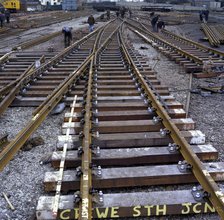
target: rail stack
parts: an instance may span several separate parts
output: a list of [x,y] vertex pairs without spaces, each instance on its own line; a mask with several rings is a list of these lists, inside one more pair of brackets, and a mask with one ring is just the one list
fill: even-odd
[[202,24],[202,29],[205,35],[208,39],[209,42],[211,46],[220,47],[218,46],[221,46],[219,45],[224,43],[224,36],[222,32],[220,30],[223,28],[219,26],[214,26],[206,24]]

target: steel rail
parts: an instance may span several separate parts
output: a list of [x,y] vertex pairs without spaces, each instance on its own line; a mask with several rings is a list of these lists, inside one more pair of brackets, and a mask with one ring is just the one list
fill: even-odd
[[119,28],[119,25],[98,49],[99,43],[99,39],[101,39],[103,33],[99,33],[99,34],[94,45],[93,51],[93,55],[91,58],[88,80],[87,93],[85,108],[85,113],[84,120],[85,122],[83,132],[84,136],[82,142],[82,146],[83,150],[81,166],[82,172],[80,183],[81,202],[79,208],[80,206],[80,211],[79,220],[88,220],[92,219],[92,197],[91,193],[92,187],[92,172],[90,167],[92,160],[92,154],[90,146],[91,146],[92,142],[92,136],[91,132],[92,124],[92,91],[93,73],[94,69],[96,66],[96,58],[98,55],[106,46],[110,42],[112,37],[116,34]]
[[219,26],[210,26],[211,30],[215,35],[219,41],[221,45],[224,41],[224,37],[223,35],[219,30]]
[[[49,97],[42,107],[37,113],[33,115],[32,119],[28,123],[25,128],[22,129],[17,135],[5,148],[0,154],[0,171],[2,171],[7,164],[28,139],[44,120],[47,116],[54,108],[58,103],[66,92],[71,88],[74,81],[88,66],[92,56],[89,56],[70,76],[63,82],[57,90],[54,90],[53,94]],[[101,27],[86,36],[74,44],[67,48],[62,52],[51,59],[51,62],[46,63],[33,72],[32,73],[32,78],[34,73],[38,73],[49,67],[49,65],[56,62],[60,60],[71,50],[80,43],[87,39],[99,31],[103,27]],[[29,77],[30,80],[30,76],[25,77],[24,82]]]
[[9,52],[7,53],[1,57],[0,58],[0,65],[6,62],[9,58],[9,56],[14,52]]
[[[185,37],[183,37],[179,35],[173,33],[167,30],[163,29],[160,31],[165,34],[169,35],[176,39],[180,41],[181,40],[182,40],[188,43],[193,46],[197,46],[199,48],[203,50],[211,50],[209,49],[213,50],[213,49],[204,45],[191,40]],[[143,28],[147,31],[148,31],[148,28],[142,23],[138,21],[134,20],[136,22],[140,23]]]
[[6,96],[0,107],[0,115],[3,113],[12,102],[15,98],[19,90],[26,84],[27,84],[44,71],[48,69],[51,66],[59,62],[65,56],[76,47],[83,42],[91,37],[101,29],[100,27],[93,32],[89,34],[83,38],[73,44],[69,47],[64,50],[55,56],[47,62],[36,69],[28,72],[29,74],[26,73],[26,72],[21,76],[11,85],[6,86],[6,88],[3,88],[0,92],[0,97],[6,94],[5,91],[9,92],[9,90],[15,86],[16,89],[12,89],[14,90],[10,92],[10,95]]
[[[147,37],[140,33],[141,32],[145,33],[145,34],[149,35],[155,40],[162,42],[163,46],[164,44],[166,45],[170,48],[176,51],[181,55],[188,58],[193,61],[197,64],[203,64],[203,60],[189,53],[174,45],[165,40],[153,33],[149,31],[145,31],[134,25],[129,22],[126,21],[126,22],[130,27],[131,25],[130,29],[145,40],[149,43],[151,43],[151,42]],[[139,31],[133,29],[133,27],[139,30]]]
[[63,33],[60,31],[58,31],[44,36],[41,36],[32,40],[26,41],[28,42],[21,43],[16,46],[11,49],[13,50],[17,50],[26,49],[33,46],[40,44],[51,39],[60,35],[61,34]]
[[[164,29],[160,31],[163,33],[171,36],[174,38],[179,39],[177,40],[182,40],[202,50],[205,50],[209,52],[210,53],[216,54],[220,56],[222,59],[224,56],[224,52],[216,49],[214,49],[205,45],[199,43],[185,37],[178,35],[167,30]],[[134,20],[134,21],[138,23],[148,32],[148,28],[145,27],[145,25],[138,21]],[[133,20],[132,18],[131,20]]]
[[[48,101],[57,91],[57,89],[61,87],[62,85],[63,87],[63,81],[47,98],[36,108],[32,114],[34,115],[38,113],[40,110]],[[84,37],[86,39],[87,39],[93,35],[93,34],[97,33],[103,29],[103,27],[101,27],[99,28],[93,32]],[[54,62],[56,61],[54,60],[57,59],[57,60],[61,60],[64,56],[64,52],[61,58],[61,55],[60,58],[60,59],[58,57],[59,55],[56,56],[55,58],[55,59],[53,57],[53,60],[55,61],[51,61]],[[86,58],[88,59],[92,58],[90,57],[93,56],[94,53],[93,53],[89,55],[90,56]],[[106,23],[106,26],[110,24],[113,21],[109,21],[111,22]],[[82,41],[83,43],[83,40],[81,41],[82,40],[77,41],[81,43]],[[89,36],[88,38],[86,37]],[[69,47],[68,48],[70,51]]]
[[[71,51],[76,47],[86,40],[88,39],[98,32],[102,28],[99,28],[94,31],[78,41],[77,41],[69,47],[64,50],[45,63],[39,67],[31,71],[32,67],[31,66],[17,79],[16,80],[0,90],[0,97],[5,96],[3,101],[1,102],[0,107],[0,115],[4,112],[13,101],[18,93],[20,89],[24,87],[24,85],[28,84],[35,78],[50,67],[58,62]],[[7,55],[10,56],[11,52]],[[13,88],[12,92],[10,90]],[[42,60],[42,59],[43,58],[39,59]],[[45,101],[44,104],[46,103]]]
[[[26,76],[30,76],[35,68],[35,63],[32,63],[22,75],[18,78],[0,90],[0,96],[1,100],[0,105],[0,114],[1,116],[13,101],[20,90],[24,85],[23,82]],[[45,59],[45,58],[44,54],[40,59],[40,63],[43,63]]]
[[[90,165],[92,161],[92,155],[90,145],[91,147],[92,139],[91,131],[92,123],[92,110],[91,112],[92,104],[92,87],[93,67],[93,63],[94,57],[95,56],[91,56],[91,58],[88,76],[87,96],[86,99],[84,120],[85,122],[84,126],[83,131],[84,136],[82,142],[82,146],[83,152],[81,161],[81,165],[82,175],[80,181],[80,187],[81,201],[79,211],[80,209],[79,219],[83,220],[84,219],[86,220],[91,219],[92,213],[92,197],[90,193],[90,192],[92,188],[92,172],[90,166]],[[103,30],[101,30],[98,34],[95,41],[92,53],[92,55],[96,52],[99,39],[100,35],[102,34]]]
[[213,46],[217,46],[216,47],[220,46],[220,41],[216,33],[214,32],[213,31],[207,24],[202,24],[201,26],[203,31],[208,39],[210,44]]
[[[76,79],[87,69],[91,60],[94,55],[94,53],[92,53],[67,79],[63,82],[57,90],[58,91],[54,91],[54,94],[50,96],[47,103],[40,108],[39,110],[32,118],[28,123],[25,128],[22,129],[16,136],[5,148],[0,154],[0,171],[2,171],[7,164],[28,139],[44,120],[47,116],[54,108],[56,106],[63,96],[63,95],[67,93]],[[104,44],[102,45],[105,45],[105,41]],[[98,29],[99,30],[102,28]]]
[[92,172],[90,166],[92,159],[92,155],[90,145],[91,147],[92,139],[91,131],[92,123],[91,121],[92,115],[91,109],[92,105],[91,101],[92,99],[92,87],[93,65],[93,58],[92,56],[89,72],[89,77],[87,89],[87,95],[85,109],[85,115],[84,117],[85,123],[83,131],[84,136],[82,141],[82,145],[83,151],[81,163],[82,176],[80,180],[80,191],[81,195],[80,212],[79,219],[82,220],[88,220],[92,218],[92,197],[90,192],[92,188]]
[[167,132],[171,137],[176,145],[180,148],[180,152],[183,156],[186,161],[191,165],[193,173],[198,181],[202,186],[205,191],[207,192],[208,198],[212,203],[219,215],[224,219],[224,195],[209,173],[199,159],[185,139],[181,135],[179,130],[175,124],[172,121],[170,117],[165,110],[161,104],[156,98],[152,91],[147,84],[142,75],[136,66],[133,60],[130,56],[127,49],[124,45],[124,41],[120,33],[119,37],[122,43],[122,49],[129,64],[134,73],[137,77],[143,88],[148,97],[148,101],[155,110],[158,115],[162,120],[162,122],[165,127]]
[[83,71],[85,71],[88,66],[92,56],[89,57],[89,58],[85,60],[79,68],[74,71],[70,78],[65,81],[61,87],[56,92],[48,101],[39,111],[37,114],[35,114],[29,122],[5,148],[0,154],[0,171],[2,171],[7,164],[33,133],[45,119],[50,112],[51,112],[61,99],[66,92],[67,92],[73,83]]
[[197,42],[195,42],[189,39],[182,36],[177,35],[171,32],[166,30],[162,30],[162,32],[177,38],[181,39],[190,43],[191,43],[192,46],[195,46],[199,48],[200,49],[205,50],[211,53],[216,54],[220,56],[222,57],[220,58],[224,57],[224,52],[219,50],[214,49],[205,45],[201,44]]
[[224,26],[219,24],[220,25],[217,25],[214,27],[217,33],[219,33],[221,43],[224,43],[224,29],[223,31]]

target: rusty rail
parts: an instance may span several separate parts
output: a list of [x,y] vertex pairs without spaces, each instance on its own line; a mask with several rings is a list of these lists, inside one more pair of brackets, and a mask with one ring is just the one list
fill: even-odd
[[[198,182],[190,170],[183,174],[178,168],[177,161],[184,159],[178,151],[179,145],[174,153],[166,148],[176,137],[178,145],[181,141],[175,136],[176,132],[184,136],[184,131],[189,131],[194,128],[189,119],[184,119],[185,113],[172,113],[173,108],[182,109],[173,99],[159,82],[154,73],[129,44],[128,48],[120,35],[126,32],[121,30],[119,33],[108,39],[108,45],[105,44],[105,48],[100,47],[91,59],[90,68],[85,71],[85,76],[75,85],[72,95],[80,94],[77,104],[70,107],[76,107],[74,114],[66,113],[62,129],[62,133],[59,137],[58,151],[52,154],[52,164],[54,168],[58,168],[65,157],[63,152],[59,151],[66,143],[71,149],[66,158],[65,165],[67,169],[62,180],[60,171],[46,172],[44,183],[46,192],[56,191],[55,196],[42,196],[39,200],[36,213],[38,219],[49,219],[58,190],[55,183],[61,184],[61,192],[76,191],[75,195],[71,193],[61,196],[58,213],[53,217],[72,219],[111,218],[134,217],[139,218],[143,216],[181,214],[186,213],[186,204],[192,204],[189,213],[199,212],[204,213],[216,211],[211,204],[203,199],[199,201],[193,197],[190,190],[151,192],[141,192],[133,190],[130,194],[120,190],[115,192],[111,188],[121,189],[142,186],[152,187],[153,185],[162,184],[190,183],[192,176],[194,182]],[[163,164],[169,170],[172,165],[172,170],[169,174],[163,170],[154,177],[155,164]],[[180,144],[180,152],[185,154],[188,160],[188,151]],[[193,144],[204,144],[204,140],[197,140],[197,143],[191,143],[191,147],[195,150]],[[185,120],[184,128],[178,124],[181,120]],[[71,130],[70,137],[66,139],[67,129]],[[219,174],[213,176],[215,180],[221,180]],[[110,189],[110,193],[102,193],[102,189]],[[67,97],[66,102],[72,101],[74,97]],[[161,153],[160,147],[166,151],[166,156]],[[192,168],[189,163],[189,169],[196,169],[195,163]],[[208,165],[205,172],[210,171]],[[214,156],[211,151],[208,156]],[[165,136],[162,137],[161,128]],[[170,166],[166,163],[175,163]],[[161,160],[161,155],[166,157]],[[155,118],[160,122],[156,123]],[[151,163],[151,166],[144,166]],[[201,146],[204,151],[205,146]],[[190,142],[187,136],[186,140]],[[101,169],[100,165],[105,167]],[[138,165],[142,165],[141,169]],[[157,169],[161,169],[160,165]]]
[[117,27],[112,33],[104,42],[101,46],[100,48],[97,48],[100,36],[99,34],[94,45],[93,54],[90,65],[89,72],[89,77],[87,89],[87,94],[85,108],[85,115],[84,119],[85,123],[83,130],[83,135],[82,148],[83,146],[82,162],[81,166],[82,170],[82,175],[80,183],[80,189],[82,201],[80,205],[80,212],[79,219],[82,220],[88,220],[92,219],[92,196],[90,192],[91,192],[92,188],[92,172],[90,166],[92,162],[92,154],[90,146],[91,146],[92,142],[92,136],[91,132],[92,124],[92,110],[91,112],[92,106],[92,82],[94,67],[96,64],[96,58],[98,55],[102,50],[110,41],[113,36],[117,33],[119,27]]
[[221,58],[224,57],[224,52],[220,50],[215,49],[204,45],[189,39],[182,36],[177,35],[171,32],[166,30],[162,30],[162,32],[173,37],[174,38],[182,40],[187,42],[193,46],[202,50],[208,51],[209,53],[219,55]]
[[60,31],[58,31],[47,35],[36,38],[27,42],[22,43],[17,45],[18,46],[13,47],[12,50],[21,50],[29,48],[42,43],[47,41],[51,39],[60,35],[61,35],[62,32]]
[[[24,88],[24,81],[25,81],[27,77],[32,77],[33,72],[35,69],[35,63],[36,62],[32,63],[22,75],[17,79],[9,84],[5,87],[3,87],[0,91],[0,97],[2,98],[0,104],[0,116],[6,110],[13,101],[18,93],[23,86]],[[45,58],[43,55],[40,59],[40,63],[44,63],[45,59]]]
[[9,52],[4,55],[5,56],[0,57],[0,65],[1,65],[6,62],[9,58],[9,57],[12,53],[13,52]]
[[174,142],[179,148],[180,152],[183,156],[185,160],[189,163],[195,176],[206,192],[209,199],[212,203],[219,214],[222,218],[224,215],[224,195],[214,180],[205,168],[197,156],[192,150],[187,142],[181,135],[179,130],[176,126],[170,119],[170,117],[159,102],[151,90],[148,86],[141,73],[140,73],[133,60],[129,55],[127,50],[124,46],[124,41],[120,33],[120,38],[122,42],[122,48],[126,56],[128,62],[130,66],[133,70],[141,85],[147,95],[149,101],[156,112],[161,119],[162,122],[166,129],[167,134],[170,134]]
[[[220,56],[220,58],[223,58],[224,56],[224,52],[220,50],[215,49],[199,43],[185,37],[178,35],[167,30],[164,29],[160,31],[165,34],[170,36],[178,41],[183,41],[190,45],[194,47],[203,50],[201,51],[206,51],[211,54],[215,54]],[[138,21],[131,19],[132,21],[136,22],[142,27],[139,31],[141,32],[141,30],[144,31],[149,32],[148,28],[142,23]],[[219,29],[219,30],[223,28],[222,27],[220,24]],[[134,26],[135,28],[137,27],[135,26]],[[222,33],[224,33],[223,31]],[[142,30],[143,29],[145,30]]]
[[[16,153],[23,145],[30,136],[39,126],[53,109],[61,99],[65,93],[69,90],[70,86],[78,76],[82,74],[87,67],[90,61],[92,56],[90,56],[81,64],[79,68],[78,68],[60,85],[48,99],[48,102],[43,105],[41,109],[39,109],[38,113],[34,114],[32,120],[27,124],[25,128],[20,131],[17,135],[14,140],[12,140],[0,154],[0,170],[3,170],[7,164],[13,157]],[[32,76],[27,76],[23,79],[23,83],[28,83],[31,77],[37,77],[34,75],[39,74],[52,65],[56,63],[60,60],[67,54],[75,47],[80,43],[84,41],[99,31],[101,28],[91,33],[80,40],[74,44],[67,48],[62,52],[57,55],[48,62],[41,66],[37,69],[28,74]]]
[[[155,42],[160,41],[165,47],[169,47],[170,50],[174,50],[175,51],[182,56],[187,58],[193,61],[197,64],[201,64],[203,63],[202,59],[199,58],[189,53],[174,45],[173,45],[165,40],[156,35],[151,32],[144,31],[137,27],[132,25],[131,23],[127,22],[127,24],[131,26],[131,28],[134,32],[140,36],[149,43],[151,44],[154,43],[150,40],[144,35],[139,32],[142,32],[148,35],[148,34],[152,37]],[[138,31],[132,28],[136,28],[140,30]]]
[[[18,93],[24,86],[28,84],[35,78],[50,67],[60,61],[64,57],[68,54],[76,47],[91,37],[98,32],[101,28],[98,28],[93,32],[89,34],[73,44],[72,45],[61,52],[48,61],[48,62],[44,63],[44,58],[43,56],[40,60],[42,64],[43,63],[40,67],[34,68],[34,64],[33,64],[17,79],[16,80],[0,90],[0,97],[2,97],[2,100],[0,104],[0,115],[2,114],[13,101]],[[11,53],[5,55],[3,60],[8,59],[8,58]],[[42,106],[46,103],[45,101]],[[54,95],[52,94],[51,98]],[[57,88],[55,91],[56,92]]]
[[219,47],[221,43],[220,38],[220,37],[216,31],[213,31],[215,30],[211,28],[208,24],[203,24],[202,22],[201,26],[203,31],[208,39],[208,40],[211,45],[212,46]]
[[[89,34],[85,37],[80,40],[76,43],[72,45],[72,48],[71,47],[71,46],[65,49],[65,52],[61,53],[63,54],[56,55],[53,59],[49,61],[49,63],[54,64],[66,55],[68,51],[69,51],[73,48],[75,44],[76,46],[93,35],[93,34],[97,33],[102,30],[102,26],[101,28],[99,28],[93,32]],[[34,110],[33,115],[37,114],[40,110],[48,101],[53,95],[54,97],[55,91],[56,93],[58,88],[56,88],[54,92],[50,94],[44,102]],[[91,59],[92,55],[93,57],[95,52],[94,53],[94,50],[93,53],[86,59]],[[110,24],[110,23],[109,21],[106,25]],[[48,65],[50,64],[46,65],[46,66],[50,66]]]

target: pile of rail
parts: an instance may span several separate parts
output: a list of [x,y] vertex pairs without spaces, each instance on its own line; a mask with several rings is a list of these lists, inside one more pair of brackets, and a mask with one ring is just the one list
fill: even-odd
[[211,46],[215,46],[217,47],[224,43],[224,30],[223,32],[224,25],[212,25],[204,24],[204,22],[201,26],[203,31],[208,39],[209,42]]

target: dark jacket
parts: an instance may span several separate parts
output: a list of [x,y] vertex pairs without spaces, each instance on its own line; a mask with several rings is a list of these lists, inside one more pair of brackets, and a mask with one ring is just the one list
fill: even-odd
[[157,22],[159,18],[159,16],[154,17],[151,21],[151,24],[154,26]]
[[157,23],[157,27],[160,29],[165,28],[165,24],[164,21],[160,21]]
[[7,9],[7,11],[5,11],[5,16],[6,18],[10,18],[10,13]]
[[0,21],[3,22],[4,22],[5,19],[5,15],[2,13],[0,13]]
[[89,25],[94,25],[95,24],[95,20],[93,16],[89,16],[87,22]]

